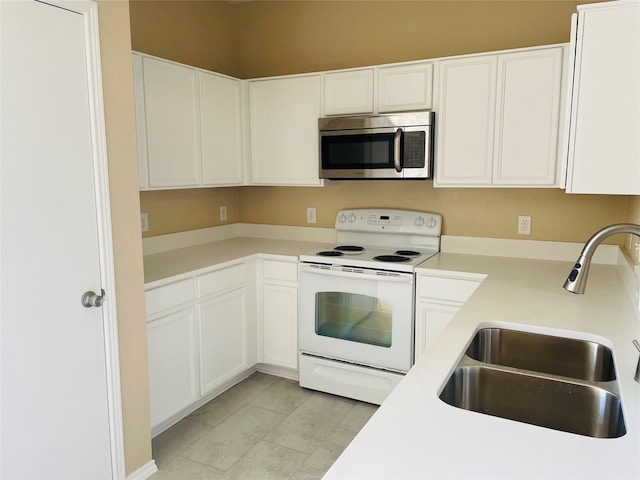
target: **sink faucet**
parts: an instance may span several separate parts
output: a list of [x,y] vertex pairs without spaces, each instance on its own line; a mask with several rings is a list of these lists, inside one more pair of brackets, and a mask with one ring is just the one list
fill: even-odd
[[577,294],[584,294],[592,256],[600,243],[605,239],[613,235],[621,233],[633,234],[640,237],[640,225],[625,223],[620,223],[607,226],[596,232],[586,243],[575,265],[569,275],[563,286],[567,291]]

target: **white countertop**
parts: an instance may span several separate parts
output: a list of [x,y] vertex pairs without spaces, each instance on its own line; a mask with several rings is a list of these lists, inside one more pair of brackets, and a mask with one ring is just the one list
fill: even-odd
[[[585,295],[572,295],[561,288],[573,263],[448,253],[442,253],[420,265],[419,272],[440,271],[483,273],[487,277],[446,328],[430,350],[422,356],[324,477],[328,479],[507,478],[599,478],[640,479],[640,385],[633,380],[638,354],[631,342],[635,338],[640,339],[640,321],[615,266],[593,264]],[[613,347],[615,364],[622,394],[627,433],[618,439],[599,439],[549,429],[459,409],[444,403],[437,397],[477,328],[492,325],[509,326],[526,330],[592,339]]]
[[229,239],[215,241],[157,253],[144,255],[144,280],[147,285],[153,282],[219,264],[240,259],[255,254],[294,256],[314,251],[326,245],[325,243],[291,240],[269,239],[250,237],[238,237]]

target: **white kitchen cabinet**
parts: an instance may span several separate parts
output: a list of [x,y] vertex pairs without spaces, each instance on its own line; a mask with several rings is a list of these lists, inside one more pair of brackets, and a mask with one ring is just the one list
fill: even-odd
[[218,266],[184,275],[179,279],[147,288],[145,294],[146,299],[152,434],[157,434],[244,377],[257,362],[256,343],[255,301],[249,297],[255,296],[255,267],[252,259],[230,264]]
[[200,94],[202,149],[202,185],[240,185],[243,181],[242,156],[242,116],[240,82],[235,79],[210,73],[198,71]]
[[323,115],[333,115],[362,114],[373,113],[374,109],[373,101],[374,97],[374,69],[369,69],[351,70],[345,71],[324,73],[323,78]]
[[578,6],[577,29],[572,37],[572,47],[575,43],[575,69],[573,77],[568,151],[567,192],[583,194],[640,194],[640,84],[640,2],[623,0]]
[[498,55],[495,138],[494,143],[493,184],[512,186],[516,185],[547,186],[558,185],[559,173],[557,168],[560,148],[558,138],[561,107],[562,67],[562,47]]
[[149,188],[198,186],[201,182],[201,156],[199,100],[197,70],[153,58],[144,57],[142,61],[143,65],[143,77],[149,183]]
[[245,265],[242,263],[201,275],[197,279],[199,300],[198,301],[198,318],[200,346],[200,381],[201,395],[205,395],[249,368],[247,330],[248,323],[246,277]]
[[198,369],[198,354],[195,309],[192,307],[164,316],[147,323],[150,399],[151,427],[156,427],[190,405],[199,398]]
[[294,370],[298,367],[297,315],[298,289],[297,279],[298,267],[297,259],[293,257],[285,261],[270,259],[262,259],[260,265],[261,285],[259,307],[260,323],[262,327],[262,349],[261,362],[270,365]]
[[478,187],[559,187],[561,182],[561,146],[558,140],[562,116],[562,93],[563,47],[527,49],[511,53],[472,56],[442,61],[439,67],[438,121],[436,151],[435,186]]
[[495,55],[472,57],[442,61],[439,67],[440,74],[437,113],[435,175],[434,186],[490,185],[492,180],[492,162],[494,135],[496,67],[497,59]]
[[136,119],[137,150],[139,177],[139,189],[144,190],[149,188],[149,177],[147,147],[147,139],[145,113],[144,98],[143,69],[143,63],[141,55],[132,54],[134,86],[134,96]]
[[417,274],[416,299],[415,326],[415,339],[414,350],[416,359],[424,353],[434,342],[449,322],[478,287],[484,277],[480,275],[460,273],[457,277],[450,277],[445,274],[441,276],[422,274]]
[[189,188],[193,187],[239,185],[243,183],[241,82],[237,79],[133,52],[133,62],[140,185],[141,189]]
[[434,63],[417,63],[413,64],[382,67],[377,69],[377,78],[378,112],[383,113],[432,109],[433,105],[433,77]]
[[320,74],[253,80],[249,82],[251,154],[252,183],[271,185],[320,185],[318,158],[318,128],[317,121],[320,114]]
[[198,307],[199,331],[201,350],[200,356],[201,368],[201,391],[203,395],[209,392],[249,368],[247,349],[247,289],[241,288],[231,292],[217,296],[200,303]]

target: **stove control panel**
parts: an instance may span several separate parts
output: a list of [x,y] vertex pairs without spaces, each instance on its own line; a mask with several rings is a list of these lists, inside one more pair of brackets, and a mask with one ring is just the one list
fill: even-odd
[[441,232],[442,219],[441,215],[427,212],[406,210],[378,209],[354,209],[340,211],[336,217],[335,228],[341,231],[381,232],[435,236],[440,236]]

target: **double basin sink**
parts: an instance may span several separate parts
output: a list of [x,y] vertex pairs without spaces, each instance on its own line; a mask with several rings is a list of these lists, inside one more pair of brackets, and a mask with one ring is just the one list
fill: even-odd
[[615,368],[611,349],[597,342],[501,328],[485,328],[477,331],[470,344],[440,394],[440,399],[452,406],[476,412],[581,435],[602,438],[616,438],[625,435],[626,431]]

